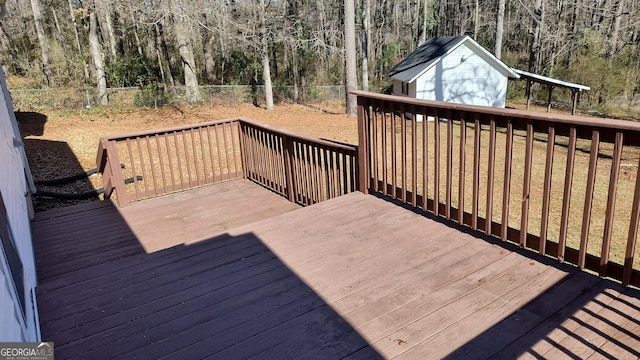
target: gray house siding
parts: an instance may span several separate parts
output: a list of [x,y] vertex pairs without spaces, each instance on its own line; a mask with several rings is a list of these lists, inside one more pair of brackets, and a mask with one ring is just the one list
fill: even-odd
[[[3,214],[0,214],[1,237],[0,246],[0,318],[2,322],[0,329],[0,341],[40,341],[40,336],[37,315],[37,307],[33,293],[37,283],[30,224],[29,187],[25,175],[29,173],[20,134],[17,129],[11,101],[2,72],[0,72],[0,174],[0,191],[4,205]],[[15,284],[15,279],[20,279],[23,284]],[[24,305],[20,302],[24,297]]]

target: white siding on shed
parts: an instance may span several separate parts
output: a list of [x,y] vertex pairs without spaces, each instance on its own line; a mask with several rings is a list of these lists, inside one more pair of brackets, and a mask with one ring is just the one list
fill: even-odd
[[505,103],[507,83],[508,78],[506,73],[502,73],[496,68],[492,66],[479,54],[473,51],[463,43],[457,48],[445,56],[417,78],[415,82],[417,87],[416,98],[449,102],[496,107],[504,107]]
[[4,251],[0,251],[0,307],[2,323],[0,327],[0,341],[40,341],[39,327],[36,310],[37,306],[32,295],[37,283],[30,224],[29,189],[26,179],[26,175],[29,171],[24,158],[24,151],[20,134],[16,132],[15,117],[6,84],[4,76],[0,70],[0,175],[0,188],[6,209],[8,221],[23,268],[26,316],[22,316],[22,311],[18,302]]

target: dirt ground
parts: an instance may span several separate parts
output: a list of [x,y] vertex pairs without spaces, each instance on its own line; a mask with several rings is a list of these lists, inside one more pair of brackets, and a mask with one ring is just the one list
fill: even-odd
[[[177,108],[111,110],[96,109],[84,111],[40,111],[36,112],[16,111],[16,115],[33,175],[36,181],[63,178],[95,168],[99,139],[104,136],[121,134],[218,120],[237,117],[244,117],[309,135],[349,143],[357,143],[357,119],[344,114],[344,107],[339,103],[325,103],[313,105],[283,104],[277,106],[271,111],[248,104],[242,104],[218,106],[196,106]],[[91,176],[88,181],[77,181],[59,186],[38,185],[39,191],[70,193],[82,193],[103,187],[99,176]],[[38,211],[75,204],[82,201],[70,201],[37,197],[34,204]],[[88,201],[95,200],[92,196]]]

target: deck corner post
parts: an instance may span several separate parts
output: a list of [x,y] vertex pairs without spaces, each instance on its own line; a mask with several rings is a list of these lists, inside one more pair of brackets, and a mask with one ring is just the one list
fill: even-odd
[[284,161],[285,178],[286,184],[286,193],[287,197],[290,202],[295,203],[295,195],[294,189],[295,183],[293,180],[293,162],[292,158],[294,153],[293,142],[292,138],[289,136],[284,136],[283,139]]
[[120,161],[115,141],[106,141],[107,165],[110,169],[111,177],[111,183],[115,188],[117,195],[117,199],[119,207],[124,207],[128,205],[129,199],[120,165]]
[[358,187],[359,191],[365,194],[369,194],[369,187],[370,183],[369,178],[369,146],[368,142],[369,136],[368,111],[364,108],[368,106],[366,98],[359,96],[357,97],[358,109],[358,155],[357,159],[358,163],[356,169],[357,170],[356,175]]
[[248,162],[246,145],[244,133],[245,126],[242,120],[238,119],[236,121],[238,128],[238,133],[240,149],[243,176],[244,180],[249,178],[248,171]]

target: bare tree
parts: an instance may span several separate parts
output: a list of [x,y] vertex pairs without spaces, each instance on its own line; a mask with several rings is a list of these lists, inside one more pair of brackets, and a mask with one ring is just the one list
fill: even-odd
[[346,108],[346,114],[353,116],[357,116],[357,97],[350,92],[357,90],[356,55],[355,30],[355,11],[354,0],[345,0],[344,5],[344,31],[345,71]]
[[496,23],[495,44],[494,53],[497,58],[502,58],[502,48],[504,28],[504,16],[506,4],[506,0],[498,0],[497,16]]
[[544,21],[544,0],[535,0],[535,4],[533,20],[533,29],[531,35],[531,44],[529,62],[529,71],[535,73],[539,72],[540,56],[542,48],[541,41],[542,43],[542,32]]
[[274,105],[273,102],[273,94],[270,70],[270,68],[268,38],[268,33],[265,18],[266,7],[265,4],[265,0],[260,0],[260,23],[261,57],[263,69],[264,90],[265,92],[266,106],[267,110],[273,110]]
[[371,41],[370,18],[370,7],[369,0],[362,0],[362,22],[363,26],[362,45],[362,89],[365,91],[369,91],[369,71],[368,67],[369,57],[369,44]]
[[173,0],[175,13],[174,20],[174,25],[176,40],[182,63],[184,74],[184,83],[186,88],[185,97],[187,101],[195,103],[201,101],[201,98],[198,85],[196,65],[190,42],[187,34],[188,30],[183,7],[180,0]]
[[54,84],[53,75],[51,69],[49,57],[49,53],[47,41],[42,23],[41,7],[39,0],[30,0],[32,9],[35,28],[41,50],[42,68],[48,84],[51,88]]
[[108,105],[107,85],[106,76],[103,63],[102,47],[98,39],[96,14],[94,7],[89,10],[89,49],[94,66],[98,92],[98,101],[100,105]]

